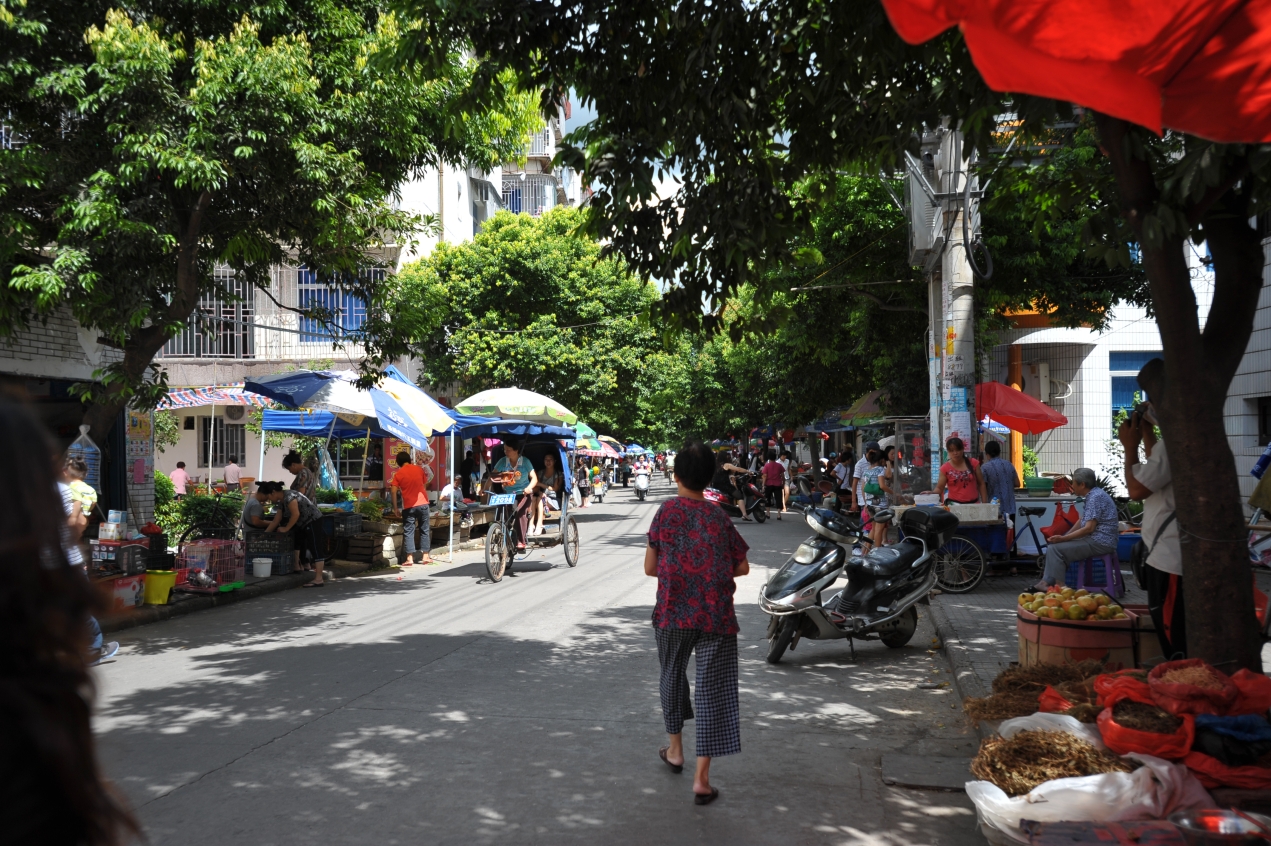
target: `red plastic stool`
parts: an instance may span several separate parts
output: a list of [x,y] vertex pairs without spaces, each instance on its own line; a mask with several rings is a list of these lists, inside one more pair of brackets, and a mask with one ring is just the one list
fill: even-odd
[[[1089,558],[1078,564],[1077,583],[1077,589],[1086,589],[1099,588],[1114,598],[1120,599],[1125,593],[1125,586],[1118,556],[1115,551],[1096,557]],[[1102,560],[1105,570],[1105,579],[1103,584],[1094,583],[1094,563]]]

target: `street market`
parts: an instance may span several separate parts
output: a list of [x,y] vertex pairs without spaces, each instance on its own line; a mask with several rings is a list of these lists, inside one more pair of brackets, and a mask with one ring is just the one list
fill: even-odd
[[362,843],[899,846],[1256,846],[1271,837],[1271,0],[894,0],[738,3],[594,0],[271,0],[5,4],[0,121],[0,436],[4,742],[3,842],[44,846]]

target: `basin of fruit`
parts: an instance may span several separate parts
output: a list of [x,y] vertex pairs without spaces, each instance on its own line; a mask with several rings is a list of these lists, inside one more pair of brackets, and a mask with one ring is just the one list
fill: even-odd
[[1018,598],[1018,607],[1038,617],[1061,621],[1075,621],[1094,622],[1127,620],[1126,611],[1107,595],[1091,593],[1086,590],[1055,586],[1044,592],[1022,592]]

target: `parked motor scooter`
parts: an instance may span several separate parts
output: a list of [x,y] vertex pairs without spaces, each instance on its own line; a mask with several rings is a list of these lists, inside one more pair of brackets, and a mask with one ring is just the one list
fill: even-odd
[[[880,639],[887,647],[898,648],[908,643],[916,631],[918,617],[915,604],[926,601],[936,583],[935,552],[951,539],[958,525],[957,517],[939,507],[924,506],[907,509],[899,521],[905,537],[900,542],[871,550],[868,554],[848,556],[845,546],[857,544],[865,535],[858,520],[827,509],[807,509],[805,519],[816,534],[806,539],[760,592],[760,606],[769,616],[767,661],[776,664],[788,648],[793,650],[800,639],[848,639],[854,653],[854,639]],[[848,578],[847,587],[823,601],[821,593],[831,587],[841,574]],[[874,521],[889,522],[895,517],[891,509],[880,509],[872,514]]]
[[[757,475],[748,473],[737,475],[737,485],[743,494],[747,513],[759,523],[767,522],[768,517],[768,506],[763,492],[755,483]],[[731,493],[725,493],[713,488],[706,488],[703,492],[705,499],[716,504],[732,517],[743,517],[741,510],[735,503]]]
[[645,501],[650,485],[650,470],[646,467],[641,467],[636,470],[634,478],[634,486],[636,498],[641,501]]

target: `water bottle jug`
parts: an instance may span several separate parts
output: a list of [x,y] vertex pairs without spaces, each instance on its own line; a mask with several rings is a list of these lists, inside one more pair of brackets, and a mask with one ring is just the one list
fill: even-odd
[[1271,467],[1271,444],[1269,444],[1253,467],[1250,472],[1253,477],[1257,479],[1261,479],[1269,465]]

